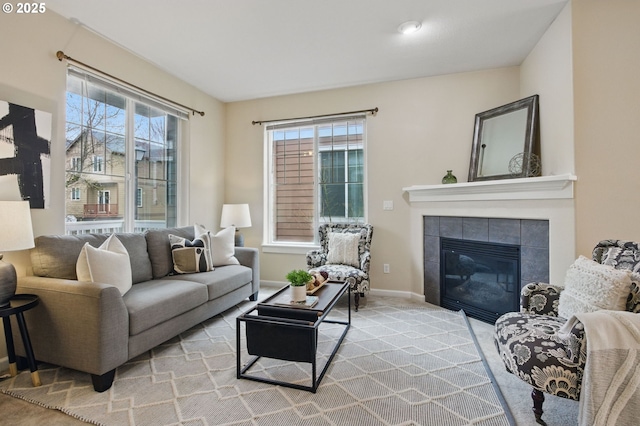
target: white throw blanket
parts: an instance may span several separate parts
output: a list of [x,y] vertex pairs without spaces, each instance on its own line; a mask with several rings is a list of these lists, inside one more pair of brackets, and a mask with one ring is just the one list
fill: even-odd
[[581,392],[579,422],[579,426],[632,425],[640,425],[640,314],[618,311],[601,310],[599,311],[575,315],[559,330],[559,334],[568,333],[577,320],[584,324],[587,344],[587,356]]

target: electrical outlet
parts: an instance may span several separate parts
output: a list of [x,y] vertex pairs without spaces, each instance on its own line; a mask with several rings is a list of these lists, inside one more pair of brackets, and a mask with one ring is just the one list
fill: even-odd
[[388,201],[383,201],[383,210],[393,210],[394,207],[393,202],[392,200],[386,200]]
[[383,267],[383,271],[385,274],[389,274],[390,272],[390,265],[388,264],[384,264]]

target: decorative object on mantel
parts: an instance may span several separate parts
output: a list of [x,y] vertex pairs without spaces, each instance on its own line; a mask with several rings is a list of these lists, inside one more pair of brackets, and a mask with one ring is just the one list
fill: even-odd
[[448,184],[457,183],[457,179],[455,175],[452,174],[452,170],[447,170],[447,174],[442,178],[442,184]]
[[533,165],[531,160],[522,162],[519,170],[515,164],[512,169],[510,165],[512,159],[520,153],[530,159],[532,154],[539,156],[539,128],[538,95],[534,95],[475,115],[474,133],[468,181],[494,180],[531,177],[539,175],[540,169],[535,173],[529,168]]
[[522,171],[527,170],[527,177],[534,177],[540,175],[541,167],[541,161],[539,156],[533,153],[522,152],[513,156],[509,162],[509,171],[512,177],[522,177]]

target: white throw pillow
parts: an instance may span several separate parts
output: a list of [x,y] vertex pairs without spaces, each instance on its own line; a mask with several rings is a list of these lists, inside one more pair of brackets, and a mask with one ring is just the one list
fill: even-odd
[[358,246],[360,238],[360,234],[350,233],[329,233],[328,250],[326,264],[339,264],[352,266],[358,268],[360,267],[360,262],[358,250]]
[[631,280],[631,271],[615,269],[611,266],[601,264],[581,255],[571,266],[567,272],[565,280],[565,288],[560,294],[558,310],[558,316],[569,319],[573,314],[591,312],[603,309],[610,310],[625,311],[627,298],[630,292]]
[[78,258],[76,265],[76,272],[78,280],[82,281],[109,284],[116,286],[123,296],[132,286],[132,273],[129,255],[126,249],[122,243],[116,236],[112,234],[103,243],[100,247],[96,248],[87,243],[83,247]]
[[214,266],[237,265],[240,263],[235,256],[235,227],[229,227],[223,229],[211,237],[212,245],[212,249],[211,249]]

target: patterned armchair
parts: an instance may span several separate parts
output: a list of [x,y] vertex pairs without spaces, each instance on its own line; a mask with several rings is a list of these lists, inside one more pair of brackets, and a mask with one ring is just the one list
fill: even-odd
[[[359,307],[359,299],[369,290],[370,250],[373,232],[373,226],[368,224],[358,225],[329,223],[320,225],[319,230],[320,249],[307,252],[306,259],[308,269],[320,272],[325,271],[328,275],[328,279],[349,282],[351,291],[354,293],[355,309],[357,311]],[[333,264],[327,263],[327,257],[329,250],[329,233],[348,233],[360,235],[358,246],[359,267],[343,264]]]
[[[521,311],[504,314],[495,323],[495,344],[507,370],[532,386],[533,411],[539,424],[546,424],[541,418],[543,413],[542,406],[545,393],[579,401],[586,358],[586,342],[583,325],[578,321],[564,339],[558,336],[558,331],[567,320],[558,316],[558,309],[561,287],[543,283],[529,283],[523,289],[521,295]],[[592,254],[593,260],[599,263],[610,265],[618,269],[628,269],[637,272],[640,268],[640,243],[620,240],[603,240],[595,247]],[[640,293],[637,283],[633,282],[626,307],[629,312],[640,312]]]

